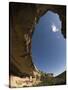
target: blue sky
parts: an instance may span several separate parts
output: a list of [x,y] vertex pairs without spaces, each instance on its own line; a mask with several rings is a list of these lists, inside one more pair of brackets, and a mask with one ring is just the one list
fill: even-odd
[[36,25],[35,27],[35,31],[32,38],[32,56],[33,62],[39,70],[49,73],[54,73],[54,75],[57,75],[61,73],[65,70],[66,66],[66,42],[62,34],[61,33],[61,27],[62,23],[59,18],[59,15],[50,11],[49,11],[41,17],[39,21]]

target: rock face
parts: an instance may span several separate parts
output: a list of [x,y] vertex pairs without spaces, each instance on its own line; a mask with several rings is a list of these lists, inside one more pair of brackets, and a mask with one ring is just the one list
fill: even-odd
[[10,75],[13,74],[17,76],[23,77],[24,74],[29,75],[27,76],[31,75],[33,76],[34,75],[33,71],[37,71],[36,70],[32,61],[31,50],[32,35],[33,35],[35,24],[36,26],[36,22],[37,24],[39,20],[48,10],[50,10],[54,12],[59,14],[60,19],[62,22],[62,28],[61,32],[63,35],[65,39],[66,37],[66,6],[52,5],[32,4],[22,3],[18,3],[10,2],[9,5],[9,11],[10,27],[9,26],[10,30],[9,32],[10,34],[10,55],[9,66],[10,70],[9,68],[9,73]]

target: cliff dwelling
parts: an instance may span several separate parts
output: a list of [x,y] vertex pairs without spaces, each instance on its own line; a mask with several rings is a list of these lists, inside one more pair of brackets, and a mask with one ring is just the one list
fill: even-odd
[[[10,28],[9,33],[9,51],[10,49],[9,54],[9,77],[11,77],[10,82],[9,80],[10,84],[9,86],[12,87],[16,87],[14,86],[19,87],[26,86],[26,80],[27,82],[27,86],[31,86],[36,83],[37,78],[37,76],[39,81],[40,79],[40,74],[39,74],[37,69],[32,60],[32,55],[31,48],[32,42],[32,38],[35,28],[35,26],[38,22],[41,17],[49,10],[53,12],[58,14],[62,23],[62,25],[61,32],[64,38],[66,38],[66,7],[61,5],[62,6],[58,5],[51,5],[39,4],[23,3],[10,2],[9,5],[9,30]],[[18,81],[14,81],[13,83],[14,78],[15,80],[17,79],[21,82],[19,83]],[[17,86],[17,84],[16,84],[15,83],[21,84]],[[29,80],[30,82],[28,85]],[[37,84],[39,82],[38,80]],[[24,84],[21,83],[24,82]]]

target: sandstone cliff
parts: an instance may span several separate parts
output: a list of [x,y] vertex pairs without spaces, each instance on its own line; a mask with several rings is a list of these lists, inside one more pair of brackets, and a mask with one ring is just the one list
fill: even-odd
[[10,2],[9,5],[9,17],[10,21],[9,24],[10,22],[9,26],[10,24],[9,28],[10,28],[9,32],[10,36],[9,35],[10,39],[10,53],[9,68],[10,74],[12,74],[22,77],[23,75],[24,74],[29,75],[27,76],[32,75],[33,75],[33,71],[36,71],[32,61],[31,51],[31,47],[32,37],[34,30],[34,26],[35,28],[36,23],[38,23],[39,19],[49,10],[53,11],[54,12],[59,14],[60,18],[60,19],[62,22],[62,27],[61,32],[63,35],[65,39],[66,37],[66,8],[65,6],[53,5],[48,5],[36,4],[18,3]]

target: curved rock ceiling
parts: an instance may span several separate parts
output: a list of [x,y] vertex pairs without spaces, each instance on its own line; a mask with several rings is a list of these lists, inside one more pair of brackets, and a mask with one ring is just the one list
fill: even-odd
[[49,10],[53,11],[54,12],[59,14],[60,18],[60,19],[62,22],[62,28],[61,32],[63,35],[65,39],[66,37],[66,6],[54,5],[49,5],[39,4],[35,4],[19,3],[10,2],[9,7],[9,15],[10,23],[9,21],[10,25],[9,23],[10,27],[9,25],[10,31],[10,55],[9,68],[10,74],[14,74],[22,76],[24,72],[25,73],[33,75],[33,71],[35,71],[36,70],[33,64],[31,56],[31,43],[32,37],[34,30],[35,24],[38,23],[39,18],[43,15]]

